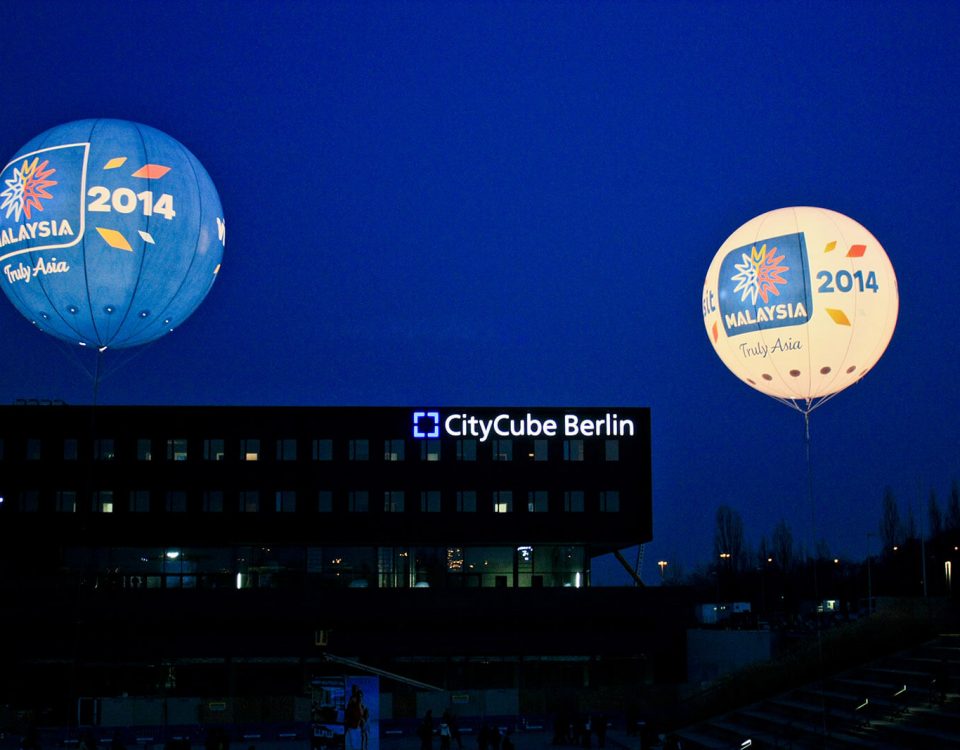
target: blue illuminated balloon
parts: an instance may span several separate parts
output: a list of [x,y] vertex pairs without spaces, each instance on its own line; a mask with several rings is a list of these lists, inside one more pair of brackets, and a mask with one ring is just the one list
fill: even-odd
[[203,166],[182,144],[154,128],[127,121],[98,119],[72,122],[50,129],[23,146],[3,169],[0,189],[0,284],[16,308],[39,329],[65,341],[104,348],[121,348],[147,343],[169,332],[186,320],[208,293],[221,266],[226,228],[217,191]]

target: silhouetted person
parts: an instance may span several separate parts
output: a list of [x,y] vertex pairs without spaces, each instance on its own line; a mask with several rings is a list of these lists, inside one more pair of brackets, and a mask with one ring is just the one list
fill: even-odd
[[421,750],[432,750],[433,725],[432,710],[428,708],[418,729],[418,735],[420,739],[420,743]]
[[605,715],[601,713],[593,717],[593,730],[597,737],[598,744],[599,748],[605,748],[605,741],[607,726],[607,719]]

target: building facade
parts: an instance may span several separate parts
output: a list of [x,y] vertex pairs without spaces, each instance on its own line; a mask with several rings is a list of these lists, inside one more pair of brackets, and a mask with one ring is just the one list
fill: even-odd
[[[409,670],[442,683],[479,677],[449,669],[450,660],[610,657],[650,659],[646,636],[662,639],[663,611],[653,592],[592,587],[591,558],[651,540],[650,415],[642,408],[168,407],[82,407],[24,404],[0,408],[0,524],[3,590],[18,624],[19,641],[7,649],[8,672],[25,684],[59,682],[66,693],[89,694],[147,689],[156,682],[156,664],[180,665],[179,689],[220,693],[244,690],[235,665],[256,658],[291,685],[305,678],[306,664],[325,648],[379,664],[413,663]],[[264,688],[263,669],[250,685]]]

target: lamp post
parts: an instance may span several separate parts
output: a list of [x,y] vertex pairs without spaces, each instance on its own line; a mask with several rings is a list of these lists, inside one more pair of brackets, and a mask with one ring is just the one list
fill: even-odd
[[656,564],[659,566],[661,579],[661,585],[663,584],[664,580],[665,569],[669,563],[665,560],[661,560]]

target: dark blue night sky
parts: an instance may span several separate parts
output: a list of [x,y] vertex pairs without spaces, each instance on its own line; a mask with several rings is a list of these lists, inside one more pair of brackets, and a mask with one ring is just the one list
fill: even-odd
[[[197,312],[171,335],[127,354],[109,353],[98,401],[109,404],[510,405],[638,405],[652,408],[655,540],[647,549],[643,576],[653,582],[658,558],[681,563],[688,571],[711,558],[715,510],[724,503],[740,511],[753,546],[783,517],[808,550],[822,537],[834,553],[859,560],[873,543],[885,486],[923,523],[931,488],[943,506],[960,469],[957,304],[960,264],[955,252],[960,190],[959,6],[952,2],[169,2],[9,3],[3,10],[1,151],[8,157],[40,131],[75,119],[103,117],[142,121],[183,141],[212,174],[226,214],[227,244],[219,279]],[[754,215],[791,204],[823,206],[854,217],[882,242],[899,276],[901,315],[890,348],[870,375],[812,415],[813,506],[808,501],[802,417],[741,384],[714,355],[698,316],[706,267],[728,234]],[[92,401],[91,358],[41,334],[0,298],[0,401],[53,397],[80,404]],[[606,560],[594,578],[620,583],[627,577]]]

